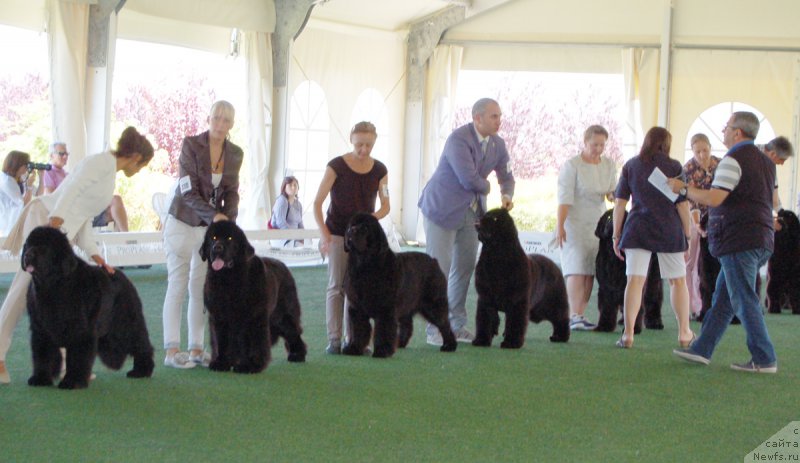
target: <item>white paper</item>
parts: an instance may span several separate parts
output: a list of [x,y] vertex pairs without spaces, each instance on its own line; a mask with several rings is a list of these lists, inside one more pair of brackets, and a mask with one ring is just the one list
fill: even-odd
[[679,195],[673,192],[669,187],[667,183],[668,178],[666,176],[657,166],[647,180],[651,184],[669,199],[670,201],[675,202]]

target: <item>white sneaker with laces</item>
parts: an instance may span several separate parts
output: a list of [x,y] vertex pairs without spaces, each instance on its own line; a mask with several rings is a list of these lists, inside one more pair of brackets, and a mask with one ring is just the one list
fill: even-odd
[[178,352],[174,354],[165,356],[164,365],[168,367],[180,369],[186,369],[193,368],[197,365],[190,358],[188,352]]
[[596,325],[590,322],[582,315],[571,315],[569,326],[571,330],[582,331],[590,331],[594,329]]
[[466,343],[470,343],[474,340],[474,336],[467,328],[462,328],[454,333],[455,337],[458,342]]
[[211,357],[210,353],[204,351],[201,354],[197,355],[190,354],[189,360],[197,365],[197,366],[208,367],[211,361]]
[[443,344],[443,340],[441,335],[438,330],[433,334],[428,334],[427,337],[427,344],[435,346],[442,346]]

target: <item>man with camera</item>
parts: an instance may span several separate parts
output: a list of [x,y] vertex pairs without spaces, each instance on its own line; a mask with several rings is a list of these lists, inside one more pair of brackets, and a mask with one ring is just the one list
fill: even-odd
[[42,173],[40,185],[37,195],[52,193],[61,182],[63,181],[67,174],[64,168],[67,162],[69,154],[65,143],[61,142],[56,142],[50,145],[50,162],[51,168],[46,170]]

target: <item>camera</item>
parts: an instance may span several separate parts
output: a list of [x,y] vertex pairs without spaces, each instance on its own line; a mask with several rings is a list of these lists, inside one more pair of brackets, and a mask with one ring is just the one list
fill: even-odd
[[34,170],[43,170],[48,171],[52,169],[52,165],[48,163],[40,163],[30,162],[27,164],[27,168],[28,172],[30,172]]

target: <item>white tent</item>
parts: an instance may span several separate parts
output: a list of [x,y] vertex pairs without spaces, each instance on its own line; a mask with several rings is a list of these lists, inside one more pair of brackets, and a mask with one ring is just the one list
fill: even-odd
[[[248,215],[252,223],[264,223],[282,173],[292,168],[292,116],[299,111],[290,104],[299,87],[325,96],[314,121],[325,127],[326,138],[315,142],[324,159],[345,152],[356,106],[382,100],[382,107],[369,109],[380,121],[381,158],[389,167],[393,218],[408,239],[415,237],[417,226],[417,198],[438,157],[441,143],[449,130],[457,78],[461,70],[511,70],[610,73],[624,75],[631,124],[666,126],[674,135],[673,146],[683,146],[691,123],[707,108],[723,102],[740,101],[760,110],[776,130],[797,145],[800,89],[800,30],[793,24],[800,15],[800,3],[793,0],[772,0],[759,4],[737,0],[563,0],[556,2],[541,0],[183,0],[1,0],[0,23],[46,31],[50,37],[52,81],[54,137],[68,141],[76,153],[97,151],[108,144],[110,84],[113,74],[116,38],[142,40],[226,53],[236,46],[247,61],[248,107],[245,111],[250,129],[247,151],[252,167]],[[778,170],[783,205],[793,205],[797,192],[797,160]]]

